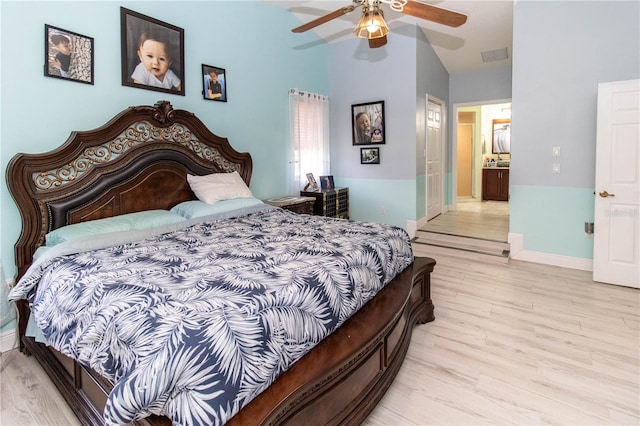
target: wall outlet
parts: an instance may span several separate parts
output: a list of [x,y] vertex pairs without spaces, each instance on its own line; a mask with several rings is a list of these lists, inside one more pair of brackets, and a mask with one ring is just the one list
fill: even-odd
[[553,147],[552,150],[552,156],[555,157],[560,157],[560,147]]
[[553,175],[554,174],[559,174],[560,172],[560,163],[553,163],[552,168]]
[[384,206],[383,205],[380,209],[380,213],[383,217],[385,215],[386,211]]

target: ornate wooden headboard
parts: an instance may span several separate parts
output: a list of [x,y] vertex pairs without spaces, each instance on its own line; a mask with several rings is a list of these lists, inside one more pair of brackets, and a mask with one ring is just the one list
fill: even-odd
[[45,235],[52,230],[68,224],[151,209],[168,209],[180,202],[195,199],[186,179],[186,173],[201,175],[218,172],[238,172],[249,186],[252,172],[251,154],[239,152],[232,148],[227,139],[213,134],[193,113],[183,110],[174,110],[169,101],[160,101],[154,106],[137,106],[127,108],[98,129],[87,131],[74,131],[63,145],[52,151],[41,154],[17,154],[10,162],[7,169],[7,181],[10,193],[18,205],[22,220],[22,232],[15,246],[16,264],[18,268],[18,278],[22,276],[32,261],[33,253],[44,241]]

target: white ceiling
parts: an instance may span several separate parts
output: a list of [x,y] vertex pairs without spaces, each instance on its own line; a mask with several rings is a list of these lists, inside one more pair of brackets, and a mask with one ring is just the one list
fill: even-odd
[[[453,28],[417,18],[391,10],[388,4],[382,5],[387,23],[391,31],[387,38],[393,37],[394,29],[407,24],[417,24],[422,30],[449,73],[454,73],[477,70],[510,64],[512,55],[513,0],[430,0],[422,2],[468,15],[467,22],[458,28]],[[351,4],[350,0],[300,1],[295,0],[263,0],[288,10],[304,23]],[[361,14],[361,8],[357,9],[349,13],[313,29],[318,36],[330,43],[355,37],[352,32]],[[482,62],[481,52],[507,48],[508,59],[486,63]]]

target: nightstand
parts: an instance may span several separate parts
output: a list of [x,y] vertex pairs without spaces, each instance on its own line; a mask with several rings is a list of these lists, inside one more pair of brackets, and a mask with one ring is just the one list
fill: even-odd
[[315,201],[313,209],[313,214],[323,216],[345,219],[349,219],[349,188],[335,188],[333,189],[323,190],[315,192],[311,191],[301,191],[300,195],[306,197],[314,197]]
[[280,197],[264,200],[265,203],[301,214],[313,214],[314,203],[316,199],[312,197],[292,196],[283,196],[285,197]]

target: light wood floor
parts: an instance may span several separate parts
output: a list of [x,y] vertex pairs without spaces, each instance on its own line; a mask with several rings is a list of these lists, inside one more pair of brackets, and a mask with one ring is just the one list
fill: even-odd
[[[396,379],[380,403],[366,421],[364,426],[395,425],[640,425],[640,292],[634,289],[594,283],[588,272],[511,260],[509,264],[489,264],[456,257],[436,256],[437,263],[432,278],[432,295],[436,310],[436,321],[415,328],[407,357]],[[78,425],[77,420],[32,358],[13,351],[0,357],[4,369],[0,376],[0,425]],[[416,247],[416,255],[430,255],[422,247]]]
[[504,242],[508,242],[509,222],[509,209],[508,202],[496,201],[480,201],[476,199],[465,199],[459,198],[457,202],[457,210],[444,213],[439,215],[432,219],[424,226],[419,230],[439,233]]

